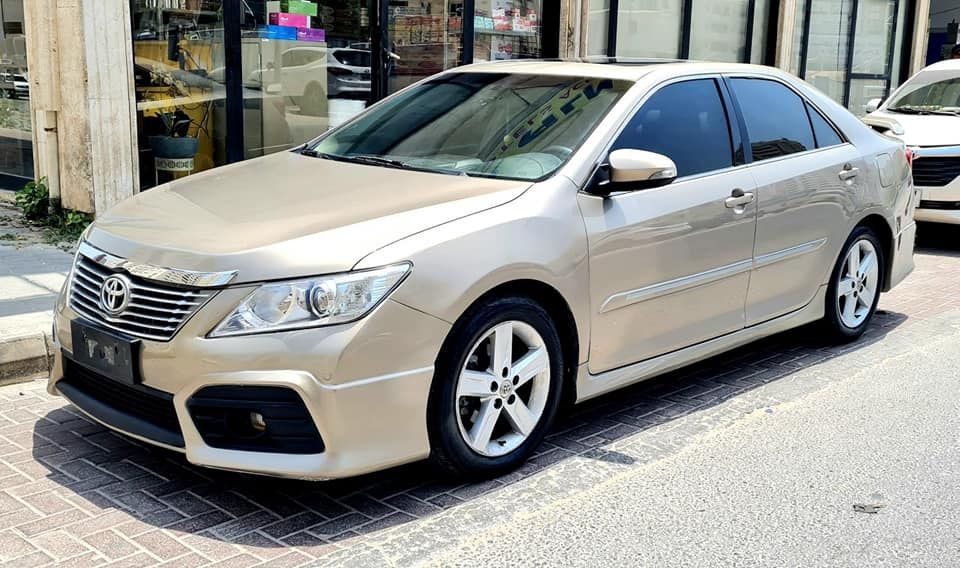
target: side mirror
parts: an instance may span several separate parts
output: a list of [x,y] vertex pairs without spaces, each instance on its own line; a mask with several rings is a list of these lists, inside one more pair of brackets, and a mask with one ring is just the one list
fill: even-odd
[[867,102],[865,106],[865,112],[868,114],[875,112],[880,107],[883,102],[883,100],[879,98],[874,98]]
[[672,183],[678,176],[677,168],[673,160],[666,156],[652,152],[633,149],[620,149],[609,153],[606,179],[601,179],[591,184],[590,194],[605,196],[616,191],[630,191],[663,186]]

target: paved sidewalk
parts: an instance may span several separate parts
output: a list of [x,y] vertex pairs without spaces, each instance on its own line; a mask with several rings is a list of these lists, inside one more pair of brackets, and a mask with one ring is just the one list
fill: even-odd
[[23,379],[39,373],[45,373],[48,368],[48,341],[50,332],[52,309],[73,258],[69,253],[49,245],[33,244],[21,247],[0,245],[0,383]]

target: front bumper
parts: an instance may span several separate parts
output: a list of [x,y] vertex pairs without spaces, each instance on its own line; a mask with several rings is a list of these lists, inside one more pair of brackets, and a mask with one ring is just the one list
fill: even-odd
[[[324,328],[239,337],[208,339],[204,335],[251,290],[246,287],[223,290],[209,302],[168,342],[143,341],[138,364],[143,386],[156,392],[171,394],[182,446],[174,439],[151,435],[125,421],[132,413],[129,409],[92,407],[89,400],[62,392],[57,387],[74,363],[64,360],[73,353],[70,322],[79,317],[69,306],[58,305],[54,323],[56,354],[48,388],[52,394],[61,394],[97,422],[134,438],[184,453],[188,461],[200,466],[293,478],[324,479],[352,476],[422,459],[430,455],[425,414],[437,351],[450,328],[448,323],[389,300],[360,322]],[[206,444],[187,406],[199,390],[216,385],[280,387],[292,390],[301,398],[322,439],[323,452],[307,454],[224,449]]]

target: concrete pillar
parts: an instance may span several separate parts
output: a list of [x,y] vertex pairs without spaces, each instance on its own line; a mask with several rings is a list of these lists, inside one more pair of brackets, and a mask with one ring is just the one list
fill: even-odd
[[919,71],[925,66],[927,50],[930,18],[930,0],[917,0],[915,10],[915,26],[913,36],[913,45],[904,47],[911,49],[910,70],[911,75]]
[[794,52],[794,47],[797,21],[804,16],[797,11],[801,4],[796,0],[781,0],[777,28],[775,66],[788,72],[795,74],[799,73],[796,63],[797,56]]
[[[136,134],[136,116],[129,0],[33,0],[24,3],[31,74],[31,102],[36,124],[48,127],[37,134],[38,141],[36,153],[48,155],[38,156],[36,176],[52,179],[58,174],[63,207],[89,212],[101,212],[134,193],[139,186]],[[57,152],[50,153],[51,140],[40,140],[50,136],[50,123],[54,123]]]

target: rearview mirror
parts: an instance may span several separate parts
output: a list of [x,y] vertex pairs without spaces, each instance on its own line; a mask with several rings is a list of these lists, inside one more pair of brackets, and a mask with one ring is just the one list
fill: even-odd
[[868,114],[875,112],[882,104],[883,100],[879,98],[874,98],[867,102],[865,106],[865,112]]

